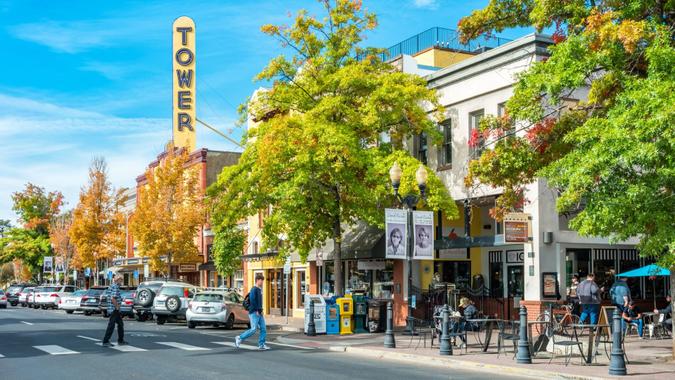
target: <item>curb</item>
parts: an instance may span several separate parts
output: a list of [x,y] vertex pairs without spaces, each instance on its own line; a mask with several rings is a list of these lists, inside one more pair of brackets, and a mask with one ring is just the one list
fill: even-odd
[[370,348],[363,348],[343,346],[332,346],[327,349],[336,352],[342,352],[379,359],[403,361],[405,362],[419,364],[424,361],[427,364],[439,365],[456,369],[470,369],[483,372],[493,373],[502,373],[535,378],[565,379],[574,380],[603,380],[608,378],[603,377],[599,377],[567,374],[547,371],[515,367],[474,362],[442,357],[432,357],[420,355],[387,351],[382,351]]
[[365,344],[382,344],[382,338],[364,339],[361,341],[330,342],[326,342],[318,340],[306,339],[298,339],[290,338],[286,336],[280,336],[275,339],[281,343],[292,344],[315,343],[325,346],[334,347],[338,347],[340,348],[354,345]]

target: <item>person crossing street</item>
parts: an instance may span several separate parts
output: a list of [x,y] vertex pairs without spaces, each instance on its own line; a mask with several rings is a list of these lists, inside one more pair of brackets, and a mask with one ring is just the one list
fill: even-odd
[[262,301],[262,288],[264,277],[261,273],[255,275],[255,285],[249,293],[248,297],[249,301],[248,310],[250,322],[250,329],[235,338],[235,345],[238,349],[241,343],[256,332],[257,328],[261,331],[259,333],[258,348],[261,350],[269,350],[270,348],[266,344],[266,326],[263,314]]
[[109,347],[113,345],[109,342],[116,324],[117,326],[118,339],[116,344],[123,345],[129,344],[124,339],[124,326],[120,310],[121,303],[120,286],[123,279],[120,274],[114,276],[113,284],[108,288],[109,298],[108,306],[109,320],[102,344],[105,347]]

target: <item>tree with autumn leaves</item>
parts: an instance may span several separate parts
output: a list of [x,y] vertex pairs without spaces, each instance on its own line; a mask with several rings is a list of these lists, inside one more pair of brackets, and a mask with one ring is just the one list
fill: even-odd
[[[238,165],[224,168],[216,183],[209,188],[212,227],[216,234],[215,240],[232,250],[229,257],[239,256],[243,233],[236,226],[239,221],[271,206],[272,211],[262,227],[263,248],[279,249],[282,256],[294,251],[305,259],[311,249],[321,247],[328,238],[334,241],[335,288],[337,294],[343,294],[341,240],[344,231],[359,220],[380,226],[384,226],[384,208],[396,204],[389,181],[388,171],[396,161],[404,169],[400,192],[418,192],[414,173],[422,164],[403,148],[403,142],[415,134],[426,133],[431,142],[438,142],[441,136],[436,122],[446,118],[434,90],[427,89],[424,78],[400,72],[379,58],[380,50],[361,47],[364,34],[377,26],[375,15],[362,8],[360,1],[322,1],[326,14],[321,21],[304,11],[299,11],[291,26],[264,25],[262,31],[280,42],[290,53],[272,59],[256,79],[273,83],[270,89],[258,92],[256,97],[244,105],[241,116],[258,122],[248,130],[244,143],[245,148]],[[457,208],[440,179],[429,169],[427,206],[431,209],[442,210],[450,217],[457,217]],[[391,142],[383,140],[383,134],[391,137]],[[285,243],[279,246],[281,236]]]
[[79,201],[72,214],[72,224],[68,231],[69,243],[75,247],[74,265],[83,267],[96,268],[97,272],[102,261],[124,254],[125,246],[125,215],[122,210],[127,198],[125,194],[125,189],[114,189],[108,179],[107,164],[103,158],[95,158],[90,165],[88,184],[81,189]]
[[169,144],[157,166],[148,168],[145,174],[146,183],[142,184],[138,189],[136,209],[131,220],[131,230],[141,252],[150,259],[151,270],[163,271],[168,276],[170,272],[162,261],[162,257],[166,255],[168,264],[188,262],[192,263],[200,261],[198,248],[195,240],[200,228],[205,223],[205,214],[203,200],[204,195],[200,182],[200,174],[198,166],[189,166],[189,155],[186,150]]

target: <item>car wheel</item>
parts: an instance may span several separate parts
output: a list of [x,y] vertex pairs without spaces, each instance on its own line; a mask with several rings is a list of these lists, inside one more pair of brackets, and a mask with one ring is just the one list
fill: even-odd
[[235,320],[234,315],[231,313],[227,320],[227,321],[225,324],[225,328],[229,330],[233,329]]
[[179,297],[174,295],[168,297],[165,302],[165,306],[167,310],[173,313],[174,313],[178,312],[181,308],[181,301]]
[[15,307],[13,306],[17,306],[18,302],[13,302],[12,301],[11,306]]
[[143,289],[138,292],[135,302],[137,304],[144,307],[151,305],[154,297],[154,293],[149,289]]
[[196,323],[192,322],[188,322],[188,328],[190,329],[194,329],[196,327]]
[[158,316],[156,320],[156,324],[158,325],[162,325],[166,323],[166,317],[162,316]]
[[91,314],[92,313],[88,311],[84,311],[84,315],[86,316],[90,316]]
[[24,303],[21,303],[22,308],[23,307],[26,307],[28,305]]
[[66,313],[69,314],[73,314],[74,310],[66,310]]

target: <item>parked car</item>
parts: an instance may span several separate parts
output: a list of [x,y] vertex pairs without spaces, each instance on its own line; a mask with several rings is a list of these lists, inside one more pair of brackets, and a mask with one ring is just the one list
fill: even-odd
[[90,315],[93,313],[100,313],[99,305],[100,301],[100,297],[107,288],[103,286],[95,286],[97,287],[92,287],[82,296],[80,304],[80,308],[85,315]]
[[211,290],[213,291],[201,291],[197,292],[192,300],[188,304],[186,315],[187,323],[189,328],[194,328],[198,325],[204,325],[223,326],[227,329],[232,329],[235,323],[240,324],[248,324],[249,320],[248,313],[242,304],[243,299],[237,292],[231,291]]
[[78,290],[73,293],[69,295],[66,295],[60,298],[58,305],[58,309],[65,310],[66,313],[71,314],[75,311],[81,310],[80,305],[82,297],[86,294],[87,290]]
[[161,325],[168,321],[175,321],[181,319],[185,319],[186,312],[189,301],[193,298],[197,290],[195,286],[187,283],[170,281],[163,284],[154,298],[153,304],[151,309],[153,314],[156,318],[156,324]]
[[24,307],[29,306],[28,301],[28,295],[33,293],[34,287],[25,287],[19,294],[19,295],[18,299],[21,306]]
[[[109,292],[107,288],[101,295],[100,298],[99,305],[99,309],[103,316],[107,318],[109,316],[108,312]],[[121,286],[120,288],[121,292],[125,292],[132,291],[136,290],[136,287],[132,286]],[[133,318],[133,314],[132,312],[132,316]]]
[[141,283],[137,288],[133,308],[136,315],[136,319],[141,322],[145,321],[153,318],[152,309],[154,298],[157,292],[168,280],[164,279],[153,279]]
[[8,302],[6,293],[1,289],[0,290],[0,308],[7,308]]
[[9,287],[6,292],[7,299],[8,303],[12,305],[13,306],[17,306],[19,303],[19,295],[24,288],[35,286],[31,284],[14,284]]
[[36,291],[38,287],[35,287],[30,289],[26,296],[26,302],[28,307],[33,308],[38,308],[38,307],[35,303],[35,297]]
[[40,288],[35,297],[35,301],[40,307],[44,309],[51,308],[55,309],[58,307],[58,303],[61,297],[69,295],[78,290],[75,286],[69,285],[61,285],[51,286],[51,285]]

